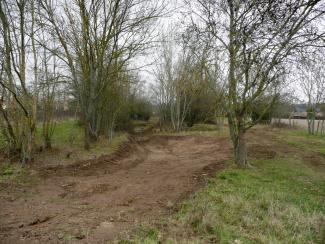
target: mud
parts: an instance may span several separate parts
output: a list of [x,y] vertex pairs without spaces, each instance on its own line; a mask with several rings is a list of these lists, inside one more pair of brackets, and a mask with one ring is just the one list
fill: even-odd
[[206,179],[225,167],[227,161],[231,156],[230,145],[227,139],[218,139],[196,136],[152,136],[144,138],[132,138],[113,155],[87,161],[82,161],[72,165],[63,165],[52,167],[38,167],[34,169],[39,178],[38,183],[32,187],[25,188],[20,196],[14,199],[6,198],[0,199],[0,243],[65,243],[69,242],[86,243],[110,243],[119,238],[127,237],[129,233],[143,223],[153,221],[171,213],[180,201],[190,195],[204,185]]

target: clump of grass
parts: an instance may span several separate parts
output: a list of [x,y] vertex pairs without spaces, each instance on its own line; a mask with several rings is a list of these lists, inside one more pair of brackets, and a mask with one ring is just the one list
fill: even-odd
[[16,183],[20,183],[26,179],[27,173],[26,169],[23,165],[19,164],[13,164],[5,163],[1,165],[0,166],[0,183],[12,181]]
[[121,240],[120,239],[119,244],[151,244],[160,243],[161,239],[161,235],[159,231],[155,229],[151,228],[142,227],[138,229],[136,237],[132,239],[128,240]]
[[114,137],[112,141],[108,142],[110,143],[110,146],[114,151],[119,148],[122,144],[128,140],[128,134],[126,133],[120,133],[118,134]]
[[218,130],[218,126],[214,124],[195,124],[191,127],[186,128],[187,131],[216,131]]
[[95,144],[93,146],[91,150],[91,153],[98,156],[98,155],[105,154],[105,155],[113,153],[124,143],[128,140],[128,133],[124,133],[122,132],[120,133],[116,133],[116,134],[112,140],[108,141],[107,138],[102,138]]
[[178,216],[178,220],[185,229],[204,240],[214,238],[221,243],[323,243],[325,236],[325,208],[323,204],[325,193],[325,183],[324,178],[293,158],[278,159],[255,161],[255,170],[230,169],[218,174],[216,178],[211,181],[206,189],[191,200],[184,203]]

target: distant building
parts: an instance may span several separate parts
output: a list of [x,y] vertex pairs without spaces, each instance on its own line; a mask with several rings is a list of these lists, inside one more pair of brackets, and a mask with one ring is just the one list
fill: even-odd
[[[292,114],[292,118],[297,119],[307,119],[307,108],[308,108],[307,104],[296,104],[294,107],[294,112]],[[320,119],[324,118],[324,114],[325,113],[321,112],[319,108],[316,108],[316,119]]]

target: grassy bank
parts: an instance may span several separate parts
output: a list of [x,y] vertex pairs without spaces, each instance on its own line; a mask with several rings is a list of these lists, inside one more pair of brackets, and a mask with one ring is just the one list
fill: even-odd
[[[67,119],[65,120],[59,120],[55,122],[54,131],[52,138],[52,146],[55,147],[65,147],[66,145],[78,147],[83,147],[84,137],[84,132],[82,126],[78,124],[78,121],[74,119]],[[36,134],[36,141],[37,145],[42,145],[42,126],[40,123],[37,127]],[[6,148],[5,147],[5,139],[4,139],[2,134],[0,132],[0,149]],[[122,134],[126,134],[124,133],[118,133],[120,132],[116,133],[116,137],[118,137]]]
[[196,124],[191,127],[187,127],[182,131],[178,133],[173,132],[169,131],[160,131],[155,134],[159,135],[163,135],[180,136],[186,136],[197,135],[211,137],[219,137],[217,138],[224,137],[222,138],[230,136],[229,135],[229,130],[227,126],[218,127],[217,125],[211,124]]
[[317,135],[312,135],[308,134],[307,130],[290,130],[292,131],[288,131],[282,135],[280,135],[281,139],[285,141],[289,144],[299,148],[303,150],[307,150],[311,152],[318,153],[325,155],[325,136]]
[[[78,125],[77,121],[74,119],[68,119],[64,120],[59,120],[55,122],[54,132],[52,138],[52,144],[54,147],[58,147],[63,146],[67,144],[71,144],[82,145],[83,138],[84,136],[82,127]],[[43,125],[39,124],[36,129],[36,142],[38,145],[42,145],[42,126]],[[0,133],[0,149],[4,149],[6,146],[6,142],[4,137],[2,133]]]
[[[114,138],[110,141],[105,138],[100,138],[97,143],[93,143],[89,151],[84,150],[83,143],[84,136],[82,127],[78,125],[76,121],[72,119],[69,120],[57,121],[55,127],[55,132],[52,138],[52,149],[46,150],[39,150],[38,147],[34,154],[33,164],[43,167],[51,166],[72,164],[78,161],[93,159],[100,156],[112,154],[124,143],[128,140],[129,135],[124,132],[117,132]],[[3,158],[0,162],[0,182],[13,182],[17,183],[22,182],[28,182],[28,169],[30,165],[20,165],[18,157],[17,157],[10,160],[3,155]],[[41,128],[37,128],[36,141],[37,145],[42,145],[41,132]],[[5,147],[5,143],[0,136],[1,147]]]

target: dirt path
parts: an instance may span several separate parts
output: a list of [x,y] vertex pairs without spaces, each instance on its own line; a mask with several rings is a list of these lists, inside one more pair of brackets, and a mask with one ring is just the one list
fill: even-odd
[[113,156],[100,158],[95,160],[80,162],[72,166],[37,169],[42,178],[39,183],[32,188],[23,189],[24,194],[16,199],[0,199],[0,243],[65,243],[74,239],[79,243],[107,243],[121,236],[125,236],[129,231],[139,226],[142,221],[154,220],[172,211],[175,204],[202,186],[205,177],[224,167],[224,162],[231,156],[229,142],[225,139],[218,139],[196,136],[179,136],[175,137],[163,136],[153,136],[146,140],[138,141],[133,140]]

